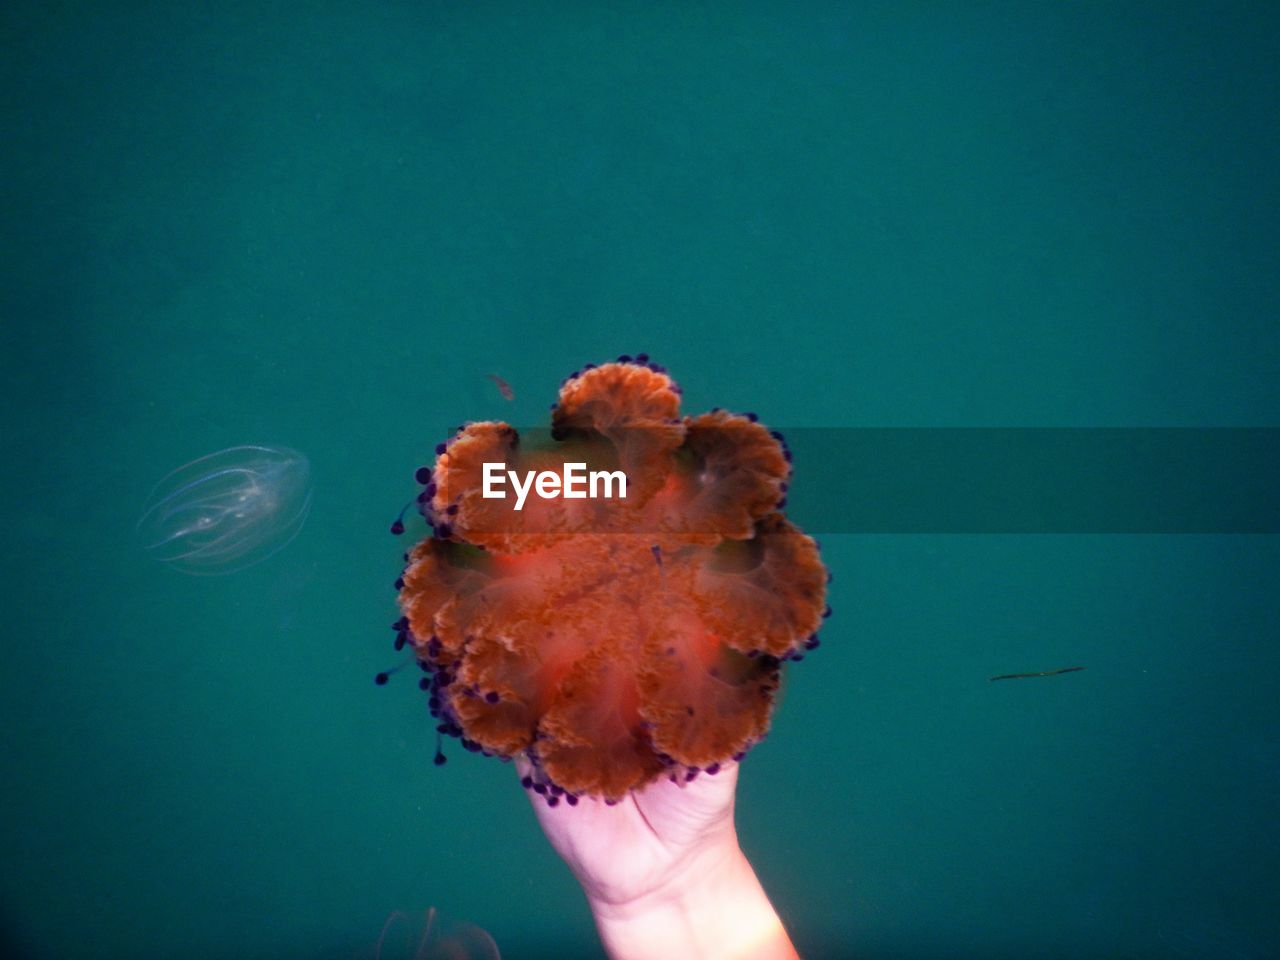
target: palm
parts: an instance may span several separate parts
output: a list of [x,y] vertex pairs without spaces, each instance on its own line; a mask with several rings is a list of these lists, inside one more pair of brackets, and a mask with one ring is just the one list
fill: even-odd
[[[677,784],[664,778],[629,794],[614,806],[586,796],[576,805],[549,806],[541,796],[530,794],[535,813],[549,840],[593,898],[615,904],[628,903],[659,889],[702,851],[715,848],[715,842],[733,831],[732,812],[739,764],[727,763],[716,776],[701,775],[691,783]],[[521,763],[522,776],[529,768]]]

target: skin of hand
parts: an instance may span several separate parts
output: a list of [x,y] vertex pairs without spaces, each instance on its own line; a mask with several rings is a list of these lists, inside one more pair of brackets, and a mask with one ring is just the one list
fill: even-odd
[[[692,863],[737,844],[732,815],[740,765],[729,762],[714,776],[702,774],[689,783],[677,784],[664,777],[640,791],[633,791],[612,807],[592,797],[583,797],[577,806],[549,806],[541,796],[529,793],[536,817],[552,845],[570,867],[590,900],[619,906],[660,892],[683,875]],[[529,762],[522,757],[515,762],[522,778],[530,773]]]
[[[733,815],[739,764],[730,762],[714,775],[701,774],[692,781],[677,784],[664,777],[611,806],[593,797],[582,797],[575,807],[562,802],[553,808],[535,792],[529,794],[535,814],[550,842],[583,886],[609,956],[618,960],[663,956],[702,957],[796,958],[796,953],[738,844]],[[521,757],[515,762],[521,777],[531,774],[528,761]]]

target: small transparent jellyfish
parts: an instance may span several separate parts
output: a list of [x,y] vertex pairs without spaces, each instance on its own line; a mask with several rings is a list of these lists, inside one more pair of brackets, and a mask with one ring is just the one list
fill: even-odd
[[[421,931],[415,942],[411,918],[397,910],[389,916],[377,941],[374,960],[501,960],[497,944],[488,933],[479,927],[464,921],[455,921],[441,916],[432,906],[425,912]],[[402,924],[405,928],[402,937],[392,935],[393,928]]]
[[222,575],[236,572],[263,560],[285,547],[300,531],[311,506],[310,465],[306,456],[288,447],[236,446],[199,458],[169,473],[152,492],[136,528],[142,544],[157,559],[183,572],[195,575]]

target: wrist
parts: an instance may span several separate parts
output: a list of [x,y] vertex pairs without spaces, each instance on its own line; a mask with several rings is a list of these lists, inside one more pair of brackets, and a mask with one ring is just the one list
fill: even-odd
[[797,956],[782,924],[734,836],[697,854],[669,883],[629,902],[615,903],[588,897],[604,945],[611,960],[643,960],[678,957],[694,960],[794,960]]

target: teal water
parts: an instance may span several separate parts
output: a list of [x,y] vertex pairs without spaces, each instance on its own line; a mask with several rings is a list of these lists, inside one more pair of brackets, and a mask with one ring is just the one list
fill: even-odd
[[[462,754],[435,770],[430,726],[410,681],[376,689],[371,676],[394,662],[389,630],[401,544],[385,531],[434,443],[463,418],[540,423],[560,378],[582,363],[646,349],[682,381],[687,409],[751,409],[776,426],[1277,426],[1280,419],[1279,18],[1271,4],[656,5],[652,4],[9,4],[0,9],[0,199],[6,624],[0,694],[0,934],[25,958],[366,957],[391,911],[437,909],[487,928],[507,958],[598,955],[579,889],[543,839],[509,767]],[[1280,649],[1280,544],[1273,535],[824,535],[835,613],[816,656],[792,668],[771,737],[746,761],[738,804],[742,842],[806,957],[1259,957],[1280,955]],[[285,444],[309,456],[315,500],[299,537],[264,563],[225,577],[193,577],[154,562],[133,533],[155,481],[192,458],[243,443]],[[1086,672],[990,685],[988,675],[1080,663]],[[503,402],[486,373],[511,382],[516,402]]]

